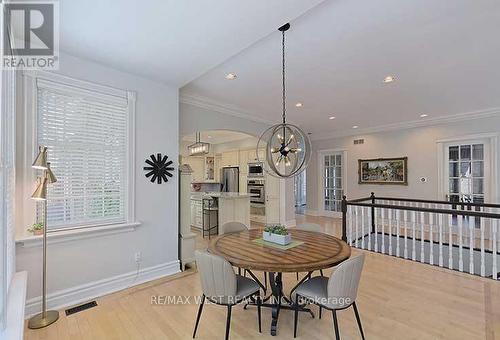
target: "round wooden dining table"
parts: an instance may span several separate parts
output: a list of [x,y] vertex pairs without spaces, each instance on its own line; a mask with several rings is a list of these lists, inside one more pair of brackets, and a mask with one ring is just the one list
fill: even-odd
[[[351,249],[349,245],[340,239],[328,234],[308,231],[289,229],[293,242],[298,245],[288,249],[261,241],[263,229],[251,229],[251,230],[221,235],[211,241],[208,248],[209,252],[223,257],[235,267],[246,269],[256,279],[251,271],[260,271],[268,273],[271,293],[267,300],[272,302],[262,306],[272,308],[271,335],[276,335],[280,309],[295,309],[292,300],[287,297],[283,291],[282,273],[291,272],[304,272],[308,273],[301,282],[308,278],[314,271],[329,268],[337,265],[350,257]],[[299,310],[309,312],[313,315],[311,311],[303,306],[299,306]]]

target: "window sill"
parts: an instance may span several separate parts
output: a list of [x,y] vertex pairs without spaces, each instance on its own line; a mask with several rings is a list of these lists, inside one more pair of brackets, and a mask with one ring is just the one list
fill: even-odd
[[[50,232],[47,235],[47,243],[52,244],[68,242],[78,240],[122,233],[135,231],[141,224],[140,222],[133,222],[131,223],[127,223],[83,228],[64,231]],[[29,235],[31,236],[21,237],[16,239],[16,246],[19,246],[27,248],[32,247],[41,247],[43,242],[43,235]]]

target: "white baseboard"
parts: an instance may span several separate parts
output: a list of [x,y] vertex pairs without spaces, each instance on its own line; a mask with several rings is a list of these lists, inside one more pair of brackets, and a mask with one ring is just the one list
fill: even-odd
[[316,216],[320,216],[320,214],[318,210],[314,210],[306,209],[305,212],[306,215]]
[[[180,272],[180,265],[178,260],[146,268],[140,269],[138,273],[134,271],[100,280],[87,283],[48,294],[47,299],[47,305],[49,309],[57,310],[78,304],[115,292],[150,281],[175,274]],[[27,318],[40,312],[41,308],[41,296],[27,300],[26,305],[26,310],[25,317]]]

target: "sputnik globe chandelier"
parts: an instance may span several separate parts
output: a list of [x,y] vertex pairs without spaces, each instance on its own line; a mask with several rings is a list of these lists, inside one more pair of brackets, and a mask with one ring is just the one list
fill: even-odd
[[286,99],[285,56],[285,32],[290,28],[290,24],[288,23],[279,28],[282,33],[282,122],[271,127],[264,132],[260,138],[257,145],[257,150],[265,148],[265,159],[258,159],[263,163],[265,171],[274,176],[283,178],[293,177],[304,171],[307,166],[310,159],[311,145],[308,135],[295,125],[286,122]]

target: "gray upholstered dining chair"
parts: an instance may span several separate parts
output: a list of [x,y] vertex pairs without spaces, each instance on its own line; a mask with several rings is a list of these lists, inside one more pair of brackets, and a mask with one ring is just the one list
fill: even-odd
[[256,282],[251,279],[235,274],[233,268],[229,262],[222,257],[203,251],[196,251],[195,255],[197,267],[199,273],[203,292],[196,320],[193,336],[195,338],[202,312],[205,299],[207,299],[211,302],[220,305],[227,306],[226,334],[225,339],[229,339],[230,324],[232,307],[249,297],[254,296],[257,302],[258,322],[259,333],[261,330],[261,308],[260,287]]
[[[295,292],[295,305],[299,307],[299,299],[304,299],[321,307],[332,311],[336,339],[340,340],[340,336],[336,312],[338,310],[346,309],[351,306],[353,307],[360,332],[363,340],[365,339],[360,318],[356,304],[357,293],[365,256],[361,254],[345,261],[338,265],[332,274],[329,278],[321,276],[311,278],[298,286]],[[294,337],[296,337],[298,320],[298,308],[296,306],[294,320]]]
[[[298,230],[316,232],[322,232],[322,228],[320,225],[313,223],[302,223],[304,224],[297,225],[296,228]],[[297,271],[296,276],[297,280],[299,280],[299,274]],[[323,272],[321,269],[320,272],[321,276],[323,276]]]
[[[240,232],[249,230],[249,228],[244,224],[240,222],[227,222],[222,225],[222,234]],[[267,290],[267,273],[264,272],[264,290]],[[246,278],[247,273],[251,273],[250,272],[249,270],[244,270],[243,274]],[[238,275],[242,275],[241,269],[242,268],[238,268]],[[252,272],[251,275],[254,279],[256,279],[255,275]],[[260,285],[260,280],[259,283]]]

